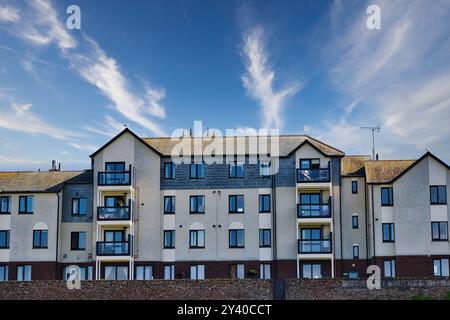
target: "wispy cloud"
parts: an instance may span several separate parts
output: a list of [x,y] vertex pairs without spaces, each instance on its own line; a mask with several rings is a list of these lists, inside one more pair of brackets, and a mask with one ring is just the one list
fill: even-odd
[[125,128],[125,124],[123,124],[118,121],[109,115],[108,114],[105,118],[105,123],[100,123],[94,126],[84,126],[83,129],[84,129],[93,133],[94,133],[108,137],[113,137],[119,133]]
[[2,128],[33,134],[43,134],[59,140],[70,141],[83,136],[80,133],[68,130],[49,123],[44,120],[36,114],[31,111],[32,105],[30,104],[19,104],[13,103],[8,111],[2,111],[0,108],[0,128]]
[[262,126],[265,128],[273,128],[282,129],[284,122],[282,116],[283,109],[289,97],[295,95],[301,88],[300,84],[296,82],[287,84],[281,89],[275,89],[274,84],[275,76],[275,72],[268,62],[268,54],[265,47],[265,38],[264,30],[260,27],[256,27],[244,33],[244,40],[243,53],[245,61],[246,72],[242,77],[243,84],[248,95],[254,99],[259,103],[262,110]]
[[93,152],[99,149],[99,147],[95,145],[91,144],[83,144],[72,142],[70,142],[69,145],[76,149],[86,151]]
[[16,22],[20,20],[20,18],[17,9],[7,6],[1,6],[0,4],[0,21],[9,22]]
[[367,16],[365,10],[370,2],[335,1],[330,7],[329,15],[318,28],[319,34],[314,35],[314,39],[323,39],[316,45],[321,48],[319,55],[322,60],[332,89],[341,93],[348,101],[352,101],[339,117],[335,114],[316,129],[310,129],[316,134],[344,149],[360,153],[367,153],[371,146],[369,136],[361,133],[360,126],[381,123],[382,129],[377,139],[378,149],[384,157],[414,156],[423,152],[428,147],[450,160],[450,151],[447,140],[450,133],[450,127],[444,123],[450,118],[450,41],[449,35],[450,2],[437,0],[432,2],[418,1],[394,1],[380,0],[375,3],[381,7],[382,30],[367,30],[366,25]]
[[31,165],[44,164],[49,162],[46,160],[34,160],[23,158],[17,158],[0,154],[0,163],[7,164],[22,165],[26,164],[27,165],[33,164]]
[[[21,13],[17,8],[10,8],[21,17],[21,21],[10,28],[11,33],[23,39],[31,45],[44,46],[54,44],[59,48],[61,56],[65,58],[72,70],[78,73],[83,79],[97,88],[99,92],[112,102],[116,111],[129,120],[158,135],[164,135],[165,133],[160,124],[153,120],[149,116],[165,118],[165,107],[160,103],[165,96],[165,89],[158,89],[148,86],[137,93],[132,89],[129,81],[124,74],[116,60],[106,54],[95,40],[86,35],[78,41],[70,34],[63,24],[51,2],[47,0],[37,0],[29,2],[30,10]],[[32,66],[27,59],[24,66],[31,70]]]

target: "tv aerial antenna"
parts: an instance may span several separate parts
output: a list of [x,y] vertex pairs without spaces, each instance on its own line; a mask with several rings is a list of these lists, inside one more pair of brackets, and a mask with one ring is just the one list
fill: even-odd
[[359,127],[362,129],[367,129],[372,131],[372,160],[376,159],[375,158],[375,133],[378,133],[380,130],[381,129],[379,124],[378,123],[376,127],[372,126],[373,127],[368,126],[364,127]]

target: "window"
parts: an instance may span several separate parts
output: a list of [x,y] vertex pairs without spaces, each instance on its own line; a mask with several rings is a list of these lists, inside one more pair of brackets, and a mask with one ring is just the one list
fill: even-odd
[[8,249],[9,247],[10,231],[8,230],[3,230],[1,231],[0,232],[0,249]]
[[164,178],[167,179],[175,179],[176,166],[175,165],[173,162],[165,162],[164,165]]
[[105,280],[128,280],[128,266],[105,266]]
[[9,279],[9,267],[6,265],[0,265],[0,282],[8,281]]
[[125,231],[121,230],[105,230],[104,233],[104,241],[107,242],[125,242]]
[[233,230],[229,230],[229,248],[244,248],[245,246],[245,230],[243,229],[235,229]]
[[352,194],[357,194],[358,192],[358,181],[353,181],[351,182]]
[[394,242],[395,240],[395,231],[394,224],[392,223],[383,223],[382,226],[382,236],[383,242]]
[[230,278],[233,279],[244,279],[245,277],[245,265],[243,264],[231,264],[230,267]]
[[20,196],[19,199],[19,214],[32,214],[33,212],[33,196]]
[[271,247],[271,229],[260,229],[259,232],[259,246],[262,248],[267,247]]
[[262,213],[269,213],[271,210],[271,199],[269,194],[264,194],[266,195],[259,195],[259,212]]
[[430,201],[432,205],[447,204],[446,186],[445,185],[441,185],[439,186],[430,186]]
[[105,171],[111,172],[118,171],[125,171],[125,162],[106,162],[105,165]]
[[34,230],[33,233],[33,248],[36,249],[44,249],[48,248],[48,230]]
[[164,214],[175,214],[175,196],[165,196],[164,199]]
[[164,268],[164,279],[167,280],[174,280],[175,278],[175,265],[165,265]]
[[229,198],[229,213],[244,213],[244,196],[242,195],[230,195]]
[[271,279],[271,265],[269,264],[260,264],[260,279]]
[[171,249],[175,248],[175,231],[173,230],[164,230],[164,249]]
[[[80,280],[93,280],[93,267],[91,266],[79,266],[80,272]],[[68,267],[64,267],[63,274],[63,280],[67,280],[70,276],[70,269],[69,271]]]
[[205,178],[205,165],[202,161],[202,163],[194,163],[190,165],[190,178],[193,179],[201,179]]
[[358,215],[353,215],[352,218],[352,228],[354,229],[358,229],[359,227],[359,220]]
[[153,280],[154,276],[153,275],[153,266],[136,266],[135,269],[135,280]]
[[232,178],[243,178],[244,176],[244,164],[239,162],[229,163],[229,177]]
[[124,196],[106,196],[105,195],[104,200],[105,207],[125,207],[126,199],[126,197]]
[[396,272],[395,269],[395,260],[391,259],[393,260],[385,260],[384,263],[384,276],[387,277],[395,277]]
[[322,268],[321,264],[310,263],[306,263],[302,265],[302,277],[306,279],[321,279],[322,277]]
[[328,205],[321,205],[321,193],[300,193],[300,204],[298,213],[300,217],[311,217],[330,216],[330,210]]
[[260,161],[259,169],[259,173],[260,177],[270,177],[270,168],[271,164],[270,161]]
[[191,265],[190,268],[190,279],[193,280],[201,280],[205,279],[205,266],[203,265]]
[[382,187],[381,190],[381,205],[384,206],[393,206],[393,188],[391,187]]
[[431,223],[432,229],[432,240],[435,241],[448,241],[448,223],[446,222],[433,222]]
[[359,245],[355,244],[353,246],[353,259],[358,259],[359,257]]
[[0,199],[0,214],[10,214],[10,206],[11,200],[10,196],[1,196]]
[[190,244],[189,242],[190,248],[205,248],[205,230],[190,230]]
[[32,266],[30,265],[20,265],[18,266],[17,267],[17,281],[31,281],[32,277]]
[[300,169],[319,169],[320,167],[320,159],[300,159]]
[[73,198],[72,201],[72,215],[86,215],[87,211],[87,199],[85,198]]
[[74,251],[81,250],[85,250],[86,248],[86,232],[71,232],[71,250]]
[[195,196],[190,196],[190,213],[193,214],[204,214],[205,212],[205,197],[202,195],[199,195]]
[[434,259],[433,262],[433,270],[434,276],[445,277],[449,277],[449,259]]

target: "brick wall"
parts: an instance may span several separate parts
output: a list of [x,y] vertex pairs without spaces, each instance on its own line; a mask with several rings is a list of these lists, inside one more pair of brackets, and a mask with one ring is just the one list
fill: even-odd
[[366,280],[315,280],[287,279],[285,287],[286,289],[286,299],[291,300],[388,300],[409,300],[416,296],[429,297],[433,299],[443,299],[450,290],[450,279],[438,279],[434,278],[428,279],[424,278],[422,279],[404,279],[382,280],[381,289],[377,290],[371,290],[367,289]]
[[[241,280],[212,279],[199,281],[183,280],[166,281],[162,280],[142,281],[83,281],[81,290],[68,290],[64,281],[0,282],[0,299],[44,299],[48,300],[59,299],[79,300],[94,299],[113,299],[117,300],[134,299],[181,299],[185,300],[208,299],[238,300],[245,299],[269,300],[273,297],[271,280]],[[382,281],[382,290],[367,290],[365,280],[313,280],[285,279],[285,285],[286,299],[310,300],[377,299],[411,299],[415,296],[429,297],[435,299],[443,299],[450,291],[450,279],[422,278],[424,279],[398,279]]]
[[199,299],[228,300],[251,300],[255,299],[262,300],[272,299],[272,285],[270,280],[228,280],[217,279],[200,281],[188,280],[182,280],[166,281],[162,280],[142,281],[83,281],[81,290],[68,290],[65,281],[42,281],[20,282],[13,281],[9,282],[0,282],[0,300],[30,299],[59,300],[57,299],[72,300],[105,299],[123,300],[130,299],[140,300],[145,299],[172,299],[195,300]]

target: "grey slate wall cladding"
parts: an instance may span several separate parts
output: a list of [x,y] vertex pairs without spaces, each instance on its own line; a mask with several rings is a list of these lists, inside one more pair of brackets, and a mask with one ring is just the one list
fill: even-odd
[[332,173],[331,171],[332,186],[340,186],[341,184],[341,177],[340,172],[341,174],[341,167],[340,169],[341,163],[341,158],[331,158],[331,161],[330,165]]
[[[88,222],[92,221],[93,215],[93,188],[92,184],[65,184],[63,192],[62,215],[62,222]],[[86,216],[72,216],[72,198],[87,198],[87,212]]]
[[[259,165],[245,163],[244,168],[244,178],[229,178],[228,164],[214,164],[205,166],[205,179],[190,179],[190,164],[181,164],[176,166],[176,177],[172,180],[168,180],[164,179],[164,163],[171,160],[167,157],[161,159],[161,168],[160,172],[161,178],[161,190],[166,190],[171,189],[175,190],[190,189],[219,189],[242,188],[270,188],[272,185],[272,178],[259,178]],[[288,157],[279,159],[279,170],[275,180],[276,187],[294,187],[296,183],[295,157],[295,153]],[[331,159],[333,185],[338,186],[340,183],[340,158],[333,158]]]

